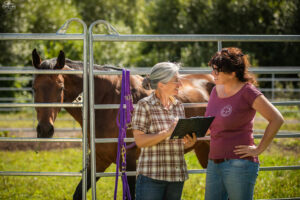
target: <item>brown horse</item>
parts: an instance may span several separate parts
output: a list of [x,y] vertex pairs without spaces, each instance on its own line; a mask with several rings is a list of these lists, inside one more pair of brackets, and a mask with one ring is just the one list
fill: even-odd
[[[69,103],[74,101],[83,90],[83,80],[82,75],[52,74],[40,74],[35,76],[33,83],[34,95],[34,101],[37,103],[52,103],[56,102],[63,103]],[[198,102],[207,102],[209,97],[210,92],[214,84],[211,75],[182,75],[182,87],[179,92],[178,98],[183,102],[187,103]],[[121,75],[96,75],[94,80],[95,86],[95,104],[120,104]],[[95,132],[96,138],[118,138],[118,128],[116,124],[116,120],[118,109],[102,110],[97,109],[95,112]],[[83,63],[79,61],[73,61],[65,58],[64,52],[62,50],[57,58],[41,61],[40,57],[35,49],[32,51],[32,61],[35,68],[39,70],[63,70],[82,69]],[[38,121],[37,132],[37,137],[41,138],[46,137],[52,137],[54,133],[53,125],[60,108],[36,108]],[[96,143],[96,168],[97,172],[104,172],[110,165],[116,161],[117,149],[117,143],[108,144]],[[142,88],[142,83],[143,77],[136,75],[130,76],[131,87],[131,91],[134,103],[152,92]],[[201,165],[206,168],[209,149],[209,144],[204,141],[198,141],[193,148]],[[135,171],[136,167],[136,160],[138,155],[136,147],[128,150],[127,155],[127,171]],[[66,107],[66,109],[82,127],[82,113],[80,108],[70,108]],[[205,111],[205,107],[200,108],[186,108],[186,117],[203,115]],[[134,199],[135,191],[135,177],[131,175],[128,179],[131,195]],[[81,199],[82,191],[82,179],[77,187],[73,197],[75,199]],[[94,65],[95,69],[106,70],[116,70],[117,68],[106,66]],[[91,186],[90,167],[88,168],[87,185],[88,190]],[[132,137],[132,132],[128,131],[127,137]]]

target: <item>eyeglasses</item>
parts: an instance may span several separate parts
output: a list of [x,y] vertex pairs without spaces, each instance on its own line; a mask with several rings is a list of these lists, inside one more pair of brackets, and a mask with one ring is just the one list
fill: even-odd
[[176,78],[173,82],[172,80],[166,83],[166,84],[170,83],[171,84],[176,84],[177,85],[181,83],[181,82],[180,78]]
[[175,80],[177,81],[171,81],[167,83],[177,84],[176,85],[181,83],[181,81],[179,80]]

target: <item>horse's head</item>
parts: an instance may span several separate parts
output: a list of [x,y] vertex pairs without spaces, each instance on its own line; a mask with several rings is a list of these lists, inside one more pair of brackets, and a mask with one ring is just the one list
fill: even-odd
[[[33,80],[34,100],[35,103],[63,103],[64,99],[64,79],[62,75],[58,74],[37,74]],[[38,122],[37,129],[37,138],[45,138],[52,137],[54,133],[54,129],[53,125],[57,115],[62,108],[55,107],[43,108],[36,107],[37,117]],[[59,70],[63,68],[65,64],[65,56],[63,51],[61,51],[57,59],[56,58],[42,61],[35,48],[32,53],[32,62],[34,67],[39,70]]]

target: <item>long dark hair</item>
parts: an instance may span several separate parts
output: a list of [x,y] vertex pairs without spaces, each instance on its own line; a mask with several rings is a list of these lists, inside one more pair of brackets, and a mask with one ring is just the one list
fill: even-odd
[[244,55],[241,49],[234,47],[230,47],[228,48],[224,48],[220,51],[217,52],[211,59],[208,64],[211,67],[215,65],[216,66],[218,71],[221,72],[228,73],[235,72],[237,77],[239,81],[252,83],[253,85],[257,85],[256,79],[255,79],[254,75],[249,72],[248,69],[250,66],[247,55]]

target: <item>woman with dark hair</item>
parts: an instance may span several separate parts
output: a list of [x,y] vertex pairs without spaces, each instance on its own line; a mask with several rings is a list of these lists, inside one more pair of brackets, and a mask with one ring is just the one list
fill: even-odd
[[[254,188],[259,168],[259,163],[258,156],[268,147],[284,121],[282,116],[278,110],[269,102],[259,90],[255,87],[256,83],[255,78],[247,71],[250,65],[247,56],[243,54],[240,48],[224,48],[215,54],[208,63],[212,68],[212,74],[214,77],[216,85],[212,90],[205,115],[208,116],[216,116],[210,128],[210,133],[211,137],[210,146],[209,158],[206,177],[206,185],[205,200],[211,200],[248,200],[253,199]],[[264,135],[257,147],[254,143],[253,134],[253,124],[256,111],[260,113],[268,122]]]

